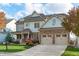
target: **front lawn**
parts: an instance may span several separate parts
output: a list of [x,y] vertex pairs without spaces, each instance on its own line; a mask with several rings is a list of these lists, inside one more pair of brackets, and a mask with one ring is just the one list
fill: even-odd
[[24,46],[26,45],[13,44],[12,45],[8,45],[8,50],[6,51],[6,46],[4,45],[0,45],[0,52],[16,52],[22,51],[31,47],[33,46],[27,46],[29,45]]
[[68,46],[63,55],[64,56],[79,56],[79,48],[69,47]]

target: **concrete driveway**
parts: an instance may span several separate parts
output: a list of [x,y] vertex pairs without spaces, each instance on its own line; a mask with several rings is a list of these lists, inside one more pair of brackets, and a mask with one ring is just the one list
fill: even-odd
[[13,56],[60,56],[65,50],[67,46],[68,45],[39,45],[35,46],[27,50],[21,52],[13,53],[0,54],[0,55]]

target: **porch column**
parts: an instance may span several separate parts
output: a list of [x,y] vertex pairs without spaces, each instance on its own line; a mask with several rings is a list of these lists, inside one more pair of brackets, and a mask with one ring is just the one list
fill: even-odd
[[29,37],[29,31],[28,33],[28,39]]
[[21,40],[22,38],[23,40],[24,36],[21,32]]
[[20,42],[21,44],[23,39],[24,38],[23,33],[21,33],[21,37]]

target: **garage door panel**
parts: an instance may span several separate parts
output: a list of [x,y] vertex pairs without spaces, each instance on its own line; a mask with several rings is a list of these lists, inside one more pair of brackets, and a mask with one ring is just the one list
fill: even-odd
[[41,36],[41,44],[46,44],[44,45],[48,44],[46,45],[51,44],[52,44],[52,34],[48,35],[50,34],[45,34]]
[[68,44],[67,43],[67,39],[59,38],[61,39],[55,39],[55,44],[62,45]]
[[62,34],[57,34],[55,37],[55,44],[62,45],[66,45],[68,41],[67,36],[63,36]]

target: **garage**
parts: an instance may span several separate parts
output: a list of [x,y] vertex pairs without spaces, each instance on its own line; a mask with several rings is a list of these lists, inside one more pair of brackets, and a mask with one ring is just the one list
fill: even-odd
[[41,37],[41,44],[47,44],[48,45],[53,44],[53,35],[51,34],[42,34]]
[[62,34],[58,34],[58,32],[55,36],[55,44],[60,45],[67,45],[68,43],[68,35],[64,33]]
[[40,37],[41,35],[40,41],[41,39],[40,43],[42,44],[46,44],[46,45],[50,44],[63,45],[67,45],[68,44],[68,40],[69,36],[68,37],[68,32],[66,31],[62,28],[44,28],[40,29]]

